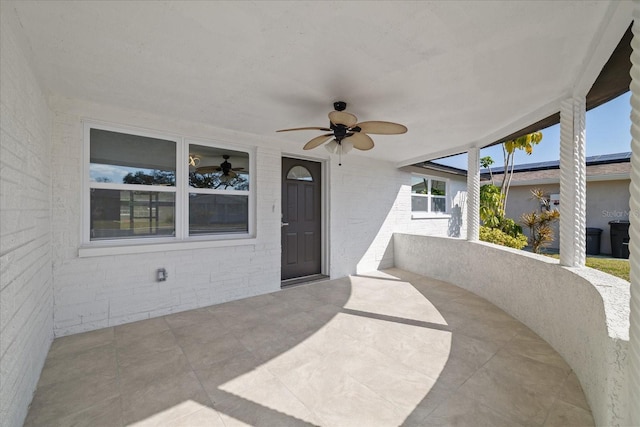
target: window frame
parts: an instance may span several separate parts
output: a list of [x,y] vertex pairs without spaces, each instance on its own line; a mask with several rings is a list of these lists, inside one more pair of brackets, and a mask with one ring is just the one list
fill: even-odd
[[[256,215],[255,208],[256,192],[255,163],[256,151],[254,147],[241,144],[231,144],[213,139],[194,138],[167,132],[159,132],[127,126],[117,125],[88,120],[83,120],[82,215],[80,256],[93,256],[120,253],[154,252],[159,250],[186,249],[191,247],[228,246],[234,246],[245,243],[250,244],[255,242],[256,230]],[[175,187],[155,185],[91,182],[90,173],[90,137],[91,129],[95,129],[171,141],[176,143]],[[175,218],[174,222],[175,232],[173,236],[156,236],[91,240],[91,189],[161,192],[175,193]],[[194,189],[189,186],[188,175],[189,148],[191,144],[221,149],[225,149],[247,153],[249,162],[249,190],[232,190]],[[247,195],[247,233],[242,233],[189,235],[189,196],[191,192],[231,195]],[[116,250],[101,250],[106,247]]]
[[[450,217],[450,204],[448,198],[450,190],[450,179],[436,176],[411,173],[412,181],[410,186],[411,208],[411,219],[438,218],[446,218]],[[421,179],[426,179],[429,192],[428,194],[422,194],[412,192],[413,184],[413,180],[416,176]],[[413,197],[427,198],[427,211],[414,211],[412,206],[413,204]],[[431,194],[432,181],[440,181],[445,183],[445,196],[433,195]],[[432,202],[434,198],[443,199],[445,200],[445,212],[432,211]]]

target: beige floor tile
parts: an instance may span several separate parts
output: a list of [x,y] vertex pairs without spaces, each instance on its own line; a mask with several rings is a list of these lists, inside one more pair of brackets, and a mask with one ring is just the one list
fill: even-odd
[[544,425],[546,427],[590,427],[595,425],[590,411],[584,409],[570,404],[560,400],[556,401],[551,410]]
[[231,358],[211,364],[195,371],[196,375],[213,403],[217,405],[224,399],[229,397],[229,393],[219,388],[224,384],[242,376],[260,367],[260,364],[250,351],[245,351]]
[[122,365],[119,367],[120,379],[120,387],[121,393],[130,393],[137,389],[144,387],[144,385],[152,382],[157,378],[170,374],[172,375],[189,372],[192,369],[186,357],[180,348],[176,347],[167,351],[150,354],[143,358],[139,358],[134,361],[130,361],[129,365]]
[[63,354],[59,354],[55,357],[48,357],[40,377],[38,385],[43,386],[62,381],[66,381],[83,376],[90,376],[107,380],[116,378],[117,374],[116,353],[115,348],[112,344],[108,344],[97,347],[93,347],[87,350]]
[[511,380],[509,376],[486,368],[481,368],[458,389],[457,393],[467,398],[476,400],[502,416],[514,422],[524,425],[540,425],[544,422],[554,400],[553,394],[547,391],[539,392],[529,389],[516,382]]
[[144,421],[153,417],[160,417],[165,421],[171,420],[184,414],[183,410],[185,402],[194,402],[205,407],[213,407],[211,402],[194,373],[188,370],[187,372],[174,373],[168,372],[161,376],[156,376],[146,381],[141,381],[130,385],[122,394],[123,417],[125,424]]
[[187,400],[171,407],[169,410],[159,412],[139,421],[128,424],[128,427],[225,427],[219,412],[212,408],[192,400]]
[[148,335],[139,337],[137,340],[126,343],[118,342],[117,352],[118,362],[119,366],[127,366],[133,364],[138,364],[157,353],[161,353],[178,348],[178,344],[173,333],[169,330],[153,333]]
[[31,424],[28,419],[24,427],[39,427],[45,425],[49,427],[123,427],[121,400],[120,396],[116,396],[105,400],[96,404],[96,405],[84,408],[80,411],[56,420],[50,419],[42,424],[38,423]]
[[206,322],[192,324],[179,327],[172,330],[177,340],[180,345],[192,345],[204,342],[211,342],[229,333],[229,331],[218,321],[214,318],[213,318]]
[[400,425],[406,416],[400,409],[348,375],[344,371],[331,367],[327,367],[320,363],[309,363],[298,367],[281,377],[284,384],[308,408],[322,420],[322,425],[333,426],[379,426]]
[[519,425],[511,420],[507,420],[491,409],[475,400],[456,394],[442,404],[425,419],[421,425],[426,426],[451,426],[498,427],[502,426],[507,427],[516,427]]
[[536,391],[549,393],[554,397],[558,394],[562,385],[568,376],[568,372],[561,368],[519,355],[515,355],[505,350],[500,350],[484,367],[507,378],[510,382],[527,388]]
[[524,334],[520,333],[514,337],[503,349],[514,354],[519,354],[562,369],[568,373],[572,370],[564,360],[552,347],[538,336],[532,336],[533,332],[530,334]]
[[210,324],[216,320],[208,307],[191,310],[168,315],[164,317],[168,325],[173,329],[196,324]]
[[114,332],[114,328],[110,327],[108,328],[101,329],[94,331],[88,332],[57,338],[53,341],[49,352],[48,357],[56,357],[80,351],[85,351],[91,349],[91,348],[113,343],[115,338]]
[[115,327],[115,335],[118,345],[128,344],[136,341],[142,337],[159,332],[169,330],[169,326],[163,317],[157,317],[159,318],[154,318],[121,325]]
[[59,423],[61,419],[82,411],[116,397],[119,395],[117,379],[104,379],[102,374],[92,376],[86,375],[61,382],[57,382],[37,389],[31,404],[28,422],[32,425],[37,426]]
[[320,313],[308,312],[298,312],[286,315],[277,320],[278,325],[280,325],[280,328],[288,334],[296,335],[314,331],[326,324],[332,317],[324,316]]
[[200,343],[194,343],[184,344],[182,348],[192,367],[197,370],[206,368],[210,365],[236,356],[242,353],[246,352],[247,348],[232,334],[226,334],[213,341],[209,342],[204,341]]
[[558,399],[560,399],[567,403],[577,406],[588,411],[590,411],[589,405],[587,401],[579,381],[575,373],[573,371],[566,379],[558,395]]
[[264,420],[273,418],[277,414],[277,419],[281,419],[285,425],[293,424],[297,425],[299,420],[312,424],[317,425],[319,420],[284,384],[265,368],[260,367],[220,385],[219,389],[228,395],[216,403],[214,407],[222,413],[238,419],[244,422],[250,421],[252,425],[258,424],[267,425]]
[[321,425],[325,426],[536,425],[568,425],[593,422],[580,385],[560,356],[533,332],[485,300],[445,282],[395,269],[300,286],[269,294],[55,340],[48,357],[26,423],[28,427],[77,425],[114,426],[300,426]]
[[449,399],[454,395],[455,389],[447,388],[441,381],[436,381],[427,394],[414,408],[407,408],[410,410],[404,410],[407,415],[406,418],[401,425],[406,427],[413,426],[424,426],[429,415],[444,402]]

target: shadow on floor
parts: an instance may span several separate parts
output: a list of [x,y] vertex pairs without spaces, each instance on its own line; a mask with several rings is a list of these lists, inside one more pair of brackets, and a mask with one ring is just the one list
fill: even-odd
[[269,294],[54,340],[26,421],[26,426],[103,425],[231,426],[236,425],[295,426],[324,425],[411,426],[450,425],[593,425],[593,420],[575,375],[561,357],[532,331],[484,299],[451,284],[392,269],[370,274],[304,285]]

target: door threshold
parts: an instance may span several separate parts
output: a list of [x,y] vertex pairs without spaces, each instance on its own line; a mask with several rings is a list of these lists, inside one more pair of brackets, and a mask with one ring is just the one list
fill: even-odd
[[316,274],[312,275],[299,277],[283,280],[281,282],[281,288],[288,288],[296,286],[329,279],[329,276],[321,274]]

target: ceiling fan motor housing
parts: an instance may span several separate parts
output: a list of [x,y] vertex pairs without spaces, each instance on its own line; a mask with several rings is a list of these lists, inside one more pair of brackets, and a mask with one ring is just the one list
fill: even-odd
[[338,102],[334,102],[334,109],[337,111],[343,111],[345,110],[347,105],[346,102],[340,101],[336,101]]

